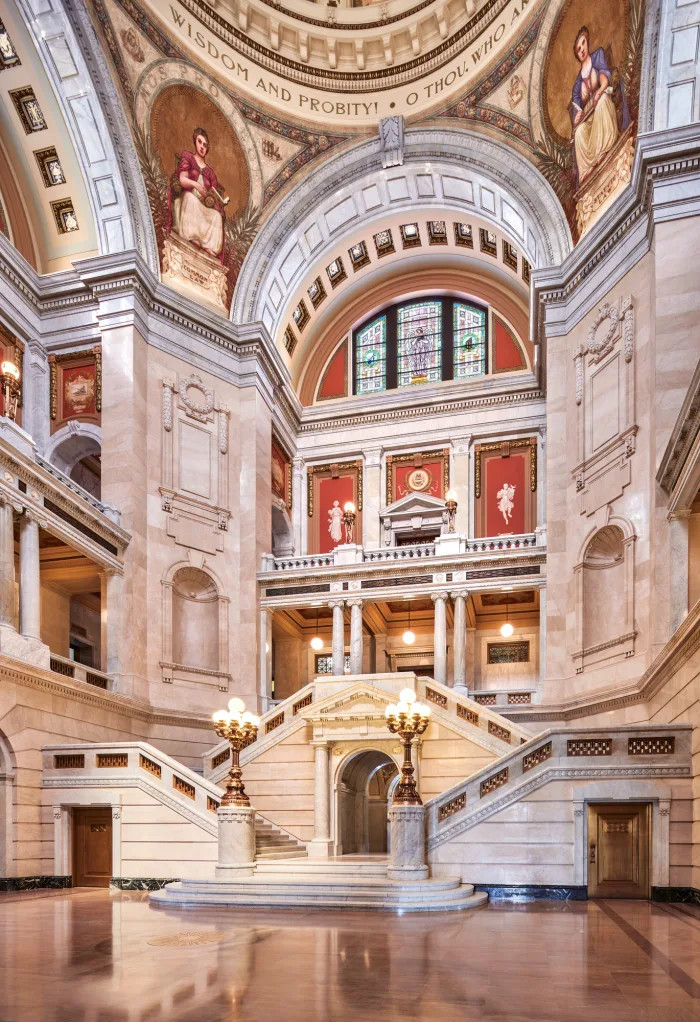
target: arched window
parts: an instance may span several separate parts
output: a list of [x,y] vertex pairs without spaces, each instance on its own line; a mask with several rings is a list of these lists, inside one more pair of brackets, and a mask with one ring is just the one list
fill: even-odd
[[360,395],[377,393],[385,390],[456,379],[467,379],[484,375],[486,371],[487,333],[487,309],[477,304],[448,297],[430,298],[408,301],[387,308],[358,327],[353,333],[353,365],[354,393]]

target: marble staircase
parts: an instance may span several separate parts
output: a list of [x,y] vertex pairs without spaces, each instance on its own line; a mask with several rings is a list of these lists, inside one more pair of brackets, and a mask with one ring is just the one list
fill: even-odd
[[358,909],[410,912],[458,910],[475,908],[487,902],[488,895],[454,878],[441,879],[431,878],[420,881],[392,881],[387,878],[388,860],[383,857],[369,858],[365,861],[348,856],[325,860],[279,860],[272,862],[257,861],[255,875],[231,882],[216,880],[181,880],[151,894],[151,901],[163,907],[183,908],[208,906],[235,907]]
[[295,838],[273,825],[257,814],[255,820],[256,861],[297,858],[306,857],[307,853],[304,845]]

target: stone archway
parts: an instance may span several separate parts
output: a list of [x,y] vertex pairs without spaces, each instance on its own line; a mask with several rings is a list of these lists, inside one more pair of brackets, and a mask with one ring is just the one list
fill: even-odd
[[337,791],[338,834],[341,854],[386,854],[388,850],[387,816],[389,801],[389,789],[398,774],[398,769],[394,761],[387,753],[372,748],[357,753],[346,762],[339,777]]

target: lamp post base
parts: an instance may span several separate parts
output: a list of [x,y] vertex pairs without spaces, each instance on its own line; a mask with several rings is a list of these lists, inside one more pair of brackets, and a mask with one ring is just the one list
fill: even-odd
[[217,811],[218,831],[218,860],[214,874],[218,880],[236,880],[240,878],[253,875],[255,868],[255,810],[248,806],[220,806]]
[[389,880],[406,881],[427,879],[429,872],[425,859],[425,807],[421,805],[394,805],[390,807],[388,814],[390,825],[390,839],[391,843],[389,868],[387,873]]

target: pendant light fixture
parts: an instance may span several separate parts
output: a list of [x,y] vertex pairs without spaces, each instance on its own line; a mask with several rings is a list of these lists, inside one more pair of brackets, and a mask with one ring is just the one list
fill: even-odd
[[514,631],[514,626],[508,621],[509,615],[508,609],[509,605],[508,598],[507,596],[506,605],[506,622],[502,625],[500,629],[500,633],[504,638],[508,638],[512,636]]
[[316,631],[314,637],[310,641],[311,648],[315,651],[322,651],[324,644],[322,638],[318,635],[319,629],[319,621],[318,606],[316,609]]
[[407,630],[403,634],[402,639],[405,645],[414,645],[416,636],[414,632],[411,629],[411,605],[409,601],[408,610],[408,626]]

